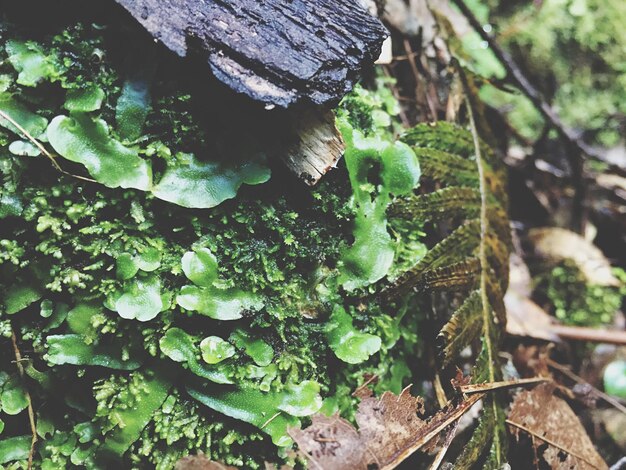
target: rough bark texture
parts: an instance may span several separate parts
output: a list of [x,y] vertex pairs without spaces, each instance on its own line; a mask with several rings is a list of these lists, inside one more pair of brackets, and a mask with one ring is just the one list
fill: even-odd
[[381,23],[367,12],[360,0],[116,0],[136,18],[151,34],[180,56],[186,56],[197,53],[205,55],[215,76],[234,90],[270,105],[286,107],[297,102],[310,102],[321,104],[337,101],[352,88],[363,65],[374,61],[387,34]]

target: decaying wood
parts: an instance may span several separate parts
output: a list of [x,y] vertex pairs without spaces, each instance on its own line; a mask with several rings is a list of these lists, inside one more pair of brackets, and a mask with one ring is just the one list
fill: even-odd
[[282,152],[282,158],[288,168],[309,185],[315,185],[325,173],[335,166],[342,154],[345,147],[342,137],[335,124],[335,119],[333,111],[326,111],[316,108],[312,108],[295,114],[291,126],[292,143],[288,144]]
[[116,0],[158,40],[181,57],[196,55],[205,56],[215,76],[234,90],[266,104],[286,107],[296,102],[335,103],[353,87],[364,64],[373,63],[380,53],[380,47],[387,34],[381,23],[369,13],[361,2],[355,0]]

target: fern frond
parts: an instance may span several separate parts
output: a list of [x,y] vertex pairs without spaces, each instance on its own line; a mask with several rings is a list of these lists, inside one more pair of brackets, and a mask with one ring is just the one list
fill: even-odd
[[[407,133],[401,140],[413,146],[416,153],[421,156],[426,177],[443,188],[426,194],[414,195],[394,202],[387,213],[392,217],[415,219],[437,223],[443,222],[442,227],[460,224],[438,243],[412,268],[399,275],[383,294],[390,298],[413,289],[419,292],[452,291],[465,293],[461,304],[441,330],[439,336],[443,367],[451,366],[459,359],[461,351],[469,347],[478,348],[472,374],[473,382],[494,382],[502,378],[497,354],[506,319],[503,297],[508,281],[508,260],[510,248],[510,230],[506,207],[505,172],[496,154],[479,138],[472,112],[470,100],[465,99],[470,125],[469,131],[448,123],[420,125]],[[501,467],[505,461],[506,443],[502,408],[494,397],[487,397],[480,423],[454,468],[470,468],[481,458],[486,468]]]
[[482,309],[480,293],[477,289],[471,293],[465,300],[461,306],[457,309],[448,322],[442,329],[439,335],[442,351],[443,366],[447,367],[453,360],[457,359],[464,348],[479,336],[482,329]]
[[390,208],[388,212],[389,216],[410,219],[414,219],[434,222],[459,216],[474,216],[478,215],[481,205],[481,197],[480,193],[477,189],[468,187],[449,187],[422,195],[415,195],[396,201]]
[[415,148],[416,154],[420,162],[423,177],[424,177],[445,185],[478,187],[478,176],[476,173],[476,166],[475,162],[455,154],[431,148]]

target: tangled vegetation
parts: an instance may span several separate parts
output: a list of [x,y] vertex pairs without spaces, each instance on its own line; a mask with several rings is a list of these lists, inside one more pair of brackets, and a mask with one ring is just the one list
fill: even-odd
[[[387,222],[386,209],[393,197],[412,192],[419,185],[420,167],[410,146],[389,140],[394,105],[363,90],[348,99],[341,112],[344,137],[353,142],[346,156],[347,170],[339,169],[303,200],[292,198],[270,174],[271,162],[237,143],[216,149],[213,135],[198,124],[191,94],[176,84],[166,58],[148,73],[140,61],[133,70],[110,44],[123,27],[76,22],[58,26],[56,33],[35,39],[32,31],[5,18],[1,31],[6,45],[0,52],[0,141],[2,184],[0,195],[0,287],[3,292],[0,328],[2,336],[0,462],[9,468],[26,467],[31,445],[28,404],[34,404],[34,423],[39,440],[34,457],[37,468],[97,467],[121,459],[125,466],[169,468],[182,456],[200,451],[224,463],[251,468],[289,457],[284,452],[291,442],[285,431],[317,412],[352,411],[355,399],[349,395],[370,373],[378,376],[380,389],[400,391],[416,366],[406,359],[419,356],[419,310],[410,299],[395,304],[361,300],[379,289],[374,283],[422,257],[426,250],[419,238],[420,221]],[[15,352],[27,358],[23,381],[15,367]],[[381,168],[381,182],[369,181],[372,165]],[[365,126],[361,121],[363,114],[377,117]]]

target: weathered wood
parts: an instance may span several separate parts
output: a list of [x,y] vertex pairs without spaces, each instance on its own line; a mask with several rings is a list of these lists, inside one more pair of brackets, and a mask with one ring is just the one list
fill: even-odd
[[286,107],[297,102],[311,102],[320,104],[336,102],[352,88],[364,64],[373,62],[379,56],[381,44],[388,34],[381,23],[368,12],[360,0],[115,0],[127,10],[156,38],[181,57],[197,53],[205,55],[214,75],[234,90],[268,105]]
[[336,127],[334,113],[328,110],[325,111],[316,107],[293,114],[288,135],[292,136],[291,142],[286,144],[281,153],[281,157],[289,169],[310,186],[314,186],[331,168],[335,167],[345,148],[345,145],[340,133]]

